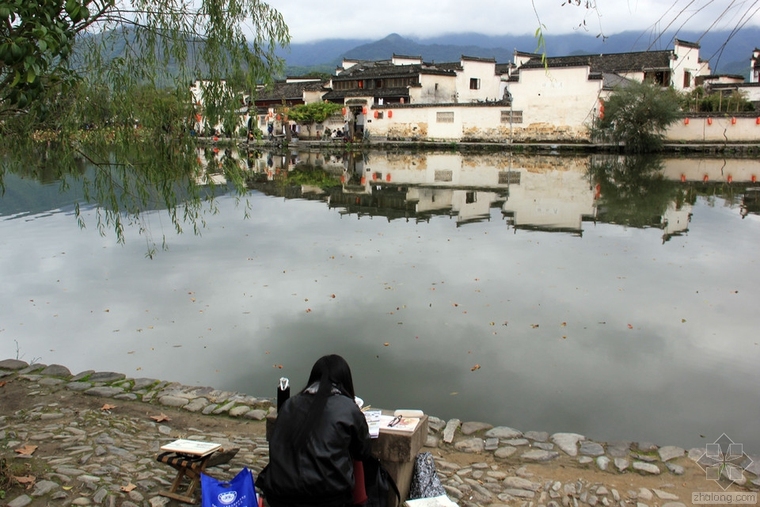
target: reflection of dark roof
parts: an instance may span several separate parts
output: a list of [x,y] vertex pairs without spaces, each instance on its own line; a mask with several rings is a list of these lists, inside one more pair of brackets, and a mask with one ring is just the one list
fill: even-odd
[[[591,55],[580,55],[556,57],[549,57],[545,59],[547,67],[570,67],[589,66],[592,72],[611,73],[616,73],[630,71],[639,72],[647,70],[666,70],[670,68],[670,62],[674,57],[672,50],[637,52]],[[544,63],[540,57],[533,57],[520,68],[544,68]]]
[[318,91],[323,89],[323,83],[314,81],[312,82],[296,82],[292,83],[280,82],[275,82],[271,88],[265,88],[257,91],[256,96],[256,100],[302,100],[304,90],[313,91]]

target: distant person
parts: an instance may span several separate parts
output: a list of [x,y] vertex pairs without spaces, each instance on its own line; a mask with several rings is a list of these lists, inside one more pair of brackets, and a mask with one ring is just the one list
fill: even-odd
[[260,472],[256,484],[262,491],[266,502],[272,507],[350,507],[353,503],[354,477],[354,461],[370,458],[371,443],[366,419],[356,403],[351,371],[346,361],[339,355],[322,356],[314,365],[306,386],[301,392],[283,403],[269,441],[269,464]]

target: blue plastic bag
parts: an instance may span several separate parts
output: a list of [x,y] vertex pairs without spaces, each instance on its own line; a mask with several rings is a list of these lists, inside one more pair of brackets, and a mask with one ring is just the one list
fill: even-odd
[[258,507],[258,501],[251,472],[245,466],[236,476],[229,481],[221,481],[205,474],[201,472],[201,493],[202,507]]

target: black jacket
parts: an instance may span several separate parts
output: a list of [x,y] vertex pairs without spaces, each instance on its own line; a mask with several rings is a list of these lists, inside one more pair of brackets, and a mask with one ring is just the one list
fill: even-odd
[[371,442],[365,417],[353,400],[334,389],[328,399],[320,422],[301,448],[295,448],[293,438],[280,422],[293,418],[302,419],[314,398],[315,389],[310,388],[286,401],[279,412],[269,443],[269,463],[259,475],[255,484],[261,489],[268,504],[273,507],[288,506],[342,506],[351,504],[354,484],[353,461],[368,458],[371,453]]

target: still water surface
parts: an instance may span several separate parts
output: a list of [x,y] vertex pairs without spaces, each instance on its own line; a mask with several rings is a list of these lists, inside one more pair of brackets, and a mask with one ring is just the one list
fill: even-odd
[[[573,431],[598,440],[641,440],[692,447],[715,441],[724,432],[750,454],[759,454],[760,382],[758,332],[760,217],[743,199],[749,173],[737,177],[728,198],[716,187],[695,186],[705,169],[698,160],[685,165],[700,168],[681,182],[682,160],[665,163],[673,186],[692,197],[672,204],[646,226],[619,225],[604,218],[615,205],[577,159],[517,163],[507,169],[521,174],[489,183],[464,180],[506,170],[489,159],[448,154],[423,159],[424,168],[408,176],[409,162],[388,157],[370,159],[373,167],[345,167],[359,188],[356,198],[286,199],[250,191],[251,217],[246,219],[235,197],[222,197],[201,235],[174,235],[164,212],[145,215],[151,235],[168,234],[169,250],[147,259],[145,237],[127,227],[125,246],[97,233],[93,208],[82,208],[87,228],[80,230],[72,213],[76,195],[9,174],[5,176],[6,192],[0,204],[0,357],[67,365],[72,371],[107,370],[244,392],[256,396],[274,396],[277,380],[285,375],[301,387],[315,358],[334,351],[348,358],[354,372],[357,394],[376,408],[419,408],[437,417],[479,420],[526,430]],[[406,195],[405,218],[375,199],[370,207],[359,194],[382,190],[357,176],[371,170],[397,186],[381,189]],[[750,163],[735,160],[737,174]],[[261,171],[275,168],[263,158]]]

